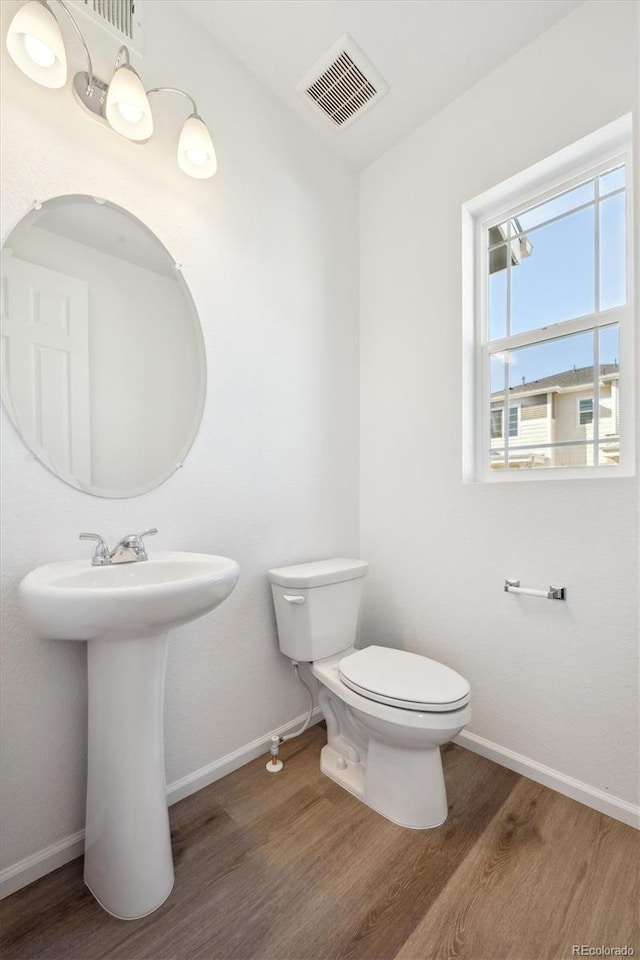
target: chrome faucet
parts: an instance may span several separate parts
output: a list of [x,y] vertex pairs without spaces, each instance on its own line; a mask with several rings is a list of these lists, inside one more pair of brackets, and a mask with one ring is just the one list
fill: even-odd
[[128,534],[119,541],[111,552],[100,535],[91,533],[81,533],[78,537],[82,540],[93,540],[98,541],[92,561],[92,565],[104,565],[143,561],[149,559],[143,540],[145,536],[158,534],[157,528],[152,528],[137,534]]

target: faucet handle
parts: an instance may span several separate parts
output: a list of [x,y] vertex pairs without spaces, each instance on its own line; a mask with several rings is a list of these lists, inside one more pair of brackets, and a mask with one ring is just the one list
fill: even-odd
[[158,528],[151,528],[138,534],[137,535],[138,539],[142,540],[145,536],[154,535],[158,533]]
[[116,546],[114,553],[120,548],[131,550],[135,552],[134,559],[141,560],[147,560],[148,556],[143,542],[143,538],[150,535],[154,535],[158,533],[157,528],[151,528],[140,533],[130,534],[123,538]]
[[109,550],[102,536],[97,534],[84,532],[79,534],[79,539],[84,540],[94,540],[98,542],[92,561],[92,565],[101,565],[110,562],[110,555]]

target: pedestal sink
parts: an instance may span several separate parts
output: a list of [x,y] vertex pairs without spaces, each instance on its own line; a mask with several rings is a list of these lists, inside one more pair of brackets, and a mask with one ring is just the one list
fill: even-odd
[[168,630],[211,612],[231,593],[240,575],[237,563],[221,556],[164,551],[143,562],[92,567],[90,559],[47,564],[34,570],[20,583],[20,599],[25,620],[40,638],[80,640],[88,642],[88,772],[84,879],[91,892],[108,912],[122,919],[137,919],[157,909],[169,895],[174,881],[164,769],[163,720],[164,688]]

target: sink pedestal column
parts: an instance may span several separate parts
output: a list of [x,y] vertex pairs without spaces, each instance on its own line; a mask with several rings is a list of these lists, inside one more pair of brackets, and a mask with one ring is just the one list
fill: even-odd
[[174,878],[166,790],[163,735],[165,674],[167,651],[167,633],[138,638],[113,633],[88,641],[88,771],[84,879],[96,899],[110,914],[123,919],[141,918],[159,907],[172,890]]

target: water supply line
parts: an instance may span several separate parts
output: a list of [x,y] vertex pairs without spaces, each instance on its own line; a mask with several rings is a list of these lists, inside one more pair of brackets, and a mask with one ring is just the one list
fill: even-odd
[[270,759],[266,765],[267,772],[276,773],[281,771],[283,767],[283,763],[279,757],[279,749],[281,744],[299,736],[306,731],[311,721],[314,706],[312,690],[300,673],[298,661],[293,660],[292,663],[296,676],[299,681],[305,688],[307,692],[309,700],[309,706],[308,713],[301,728],[295,732],[282,736],[275,735],[271,738]]

